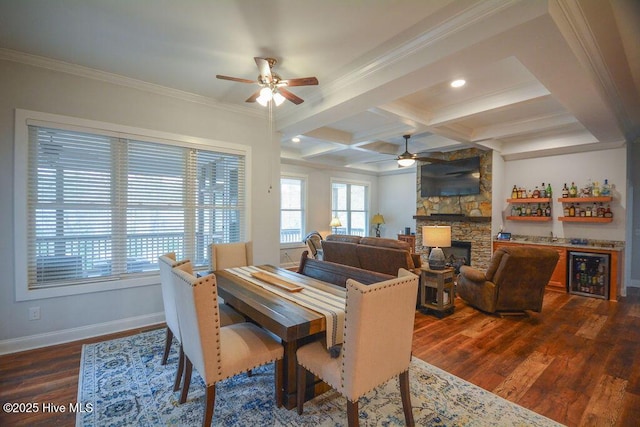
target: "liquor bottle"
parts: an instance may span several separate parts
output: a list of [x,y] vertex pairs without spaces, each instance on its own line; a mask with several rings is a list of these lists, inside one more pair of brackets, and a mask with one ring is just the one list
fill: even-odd
[[517,216],[517,209],[515,205],[513,205],[511,209],[511,216]]
[[580,203],[577,203],[576,206],[576,216],[585,217],[586,215],[586,210],[582,207],[580,207]]
[[546,217],[550,217],[551,215],[551,208],[549,203],[548,202],[545,208],[544,216]]
[[516,185],[514,185],[512,190],[511,197],[513,199],[517,199],[519,193],[517,187],[516,189]]
[[609,183],[608,184],[608,179],[605,179],[600,192],[601,196],[610,196],[611,191],[611,187]]
[[537,185],[536,187],[535,185],[535,189],[533,190],[532,197],[535,198],[539,198],[540,196],[540,191]]
[[576,212],[574,204],[572,203],[569,208],[568,216],[573,217],[576,215]]
[[577,195],[578,191],[576,186],[574,182],[573,181],[569,190],[569,197],[570,197],[574,198],[578,196]]
[[613,217],[613,213],[610,208],[610,205],[608,204],[606,209],[604,213],[604,217],[607,218],[611,218]]
[[547,184],[546,193],[546,197],[548,198],[552,198],[552,188],[550,184],[550,183]]
[[525,187],[520,187],[520,193],[519,198],[526,198],[526,192],[524,188]]
[[564,198],[568,198],[569,196],[569,190],[566,183],[564,183],[564,187],[562,189],[562,197]]
[[603,218],[604,217],[605,209],[602,202],[600,202],[600,203],[597,210],[597,216],[601,218]]
[[540,198],[544,198],[548,197],[546,193],[546,187],[544,181],[540,189],[539,196]]
[[525,211],[525,216],[531,216],[531,210],[530,205],[527,205]]
[[[565,217],[571,216],[570,215],[570,211],[569,206],[565,205],[563,207],[563,213]],[[604,214],[604,211],[603,212]]]
[[541,217],[543,216],[543,212],[540,204],[538,204],[536,211],[536,216]]
[[601,188],[600,190],[599,182],[595,181],[593,184],[592,191],[592,196],[595,197],[599,197],[601,193]]
[[587,217],[591,217],[592,215],[592,211],[591,206],[587,206],[585,210],[585,215],[583,216]]

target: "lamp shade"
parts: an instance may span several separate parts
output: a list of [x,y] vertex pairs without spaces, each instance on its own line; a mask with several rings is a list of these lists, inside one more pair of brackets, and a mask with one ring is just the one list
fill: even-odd
[[423,226],[422,231],[423,242],[423,246],[436,247],[451,247],[451,226]]
[[333,217],[330,223],[330,227],[341,227],[342,225],[338,217]]
[[385,223],[384,218],[383,216],[378,213],[379,214],[374,215],[371,221],[372,224],[376,225]]

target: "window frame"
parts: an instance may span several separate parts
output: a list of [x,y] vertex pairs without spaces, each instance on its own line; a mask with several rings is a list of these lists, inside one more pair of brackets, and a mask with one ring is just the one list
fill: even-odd
[[67,116],[20,109],[16,109],[14,127],[14,263],[16,301],[23,301],[81,294],[154,285],[159,284],[159,273],[105,281],[90,282],[65,286],[30,289],[28,283],[28,223],[27,219],[28,209],[28,187],[29,125],[41,126],[82,132],[95,133],[133,139],[139,141],[157,143],[244,156],[245,160],[245,222],[243,231],[246,239],[250,241],[251,207],[251,147],[246,145],[184,135]]
[[[308,175],[291,173],[282,173],[280,177],[280,185],[282,179],[293,179],[302,181],[303,190],[301,195],[302,199],[301,207],[302,213],[301,240],[300,242],[292,242],[284,243],[280,242],[280,248],[292,248],[304,246],[302,240],[305,236],[306,232],[306,226],[308,222]],[[280,202],[280,219],[282,216],[282,205]],[[282,222],[279,225],[280,234],[282,231]],[[280,197],[282,198],[282,191],[280,186]]]
[[[331,218],[335,217],[337,212],[347,212],[347,218],[351,218],[351,199],[349,196],[347,203],[347,210],[338,210],[334,205],[334,198],[333,196],[334,184],[344,184],[348,186],[355,185],[365,187],[365,211],[364,209],[365,224],[363,233],[363,237],[368,236],[370,227],[371,197],[371,183],[366,181],[361,181],[335,178],[331,178],[330,182]],[[351,235],[351,225],[349,220],[346,225],[342,223],[342,227],[347,227],[346,233]],[[333,233],[333,228],[330,226],[330,232]]]

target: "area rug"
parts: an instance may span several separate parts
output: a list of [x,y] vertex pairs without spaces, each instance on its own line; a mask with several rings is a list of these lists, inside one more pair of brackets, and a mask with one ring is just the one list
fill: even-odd
[[[204,383],[194,369],[188,401],[182,405],[178,403],[179,393],[171,392],[177,363],[177,344],[174,343],[167,365],[160,365],[165,337],[164,329],[159,329],[132,336],[83,346],[79,380],[78,403],[93,410],[77,414],[76,426],[201,426],[204,409]],[[414,358],[410,366],[411,397],[416,426],[556,426],[560,424],[508,401],[420,360]],[[332,390],[306,403],[303,416],[298,416],[297,411],[275,407],[273,396],[273,366],[266,366],[254,370],[252,376],[240,375],[217,384],[213,426],[346,426],[346,400]],[[393,379],[360,399],[359,414],[361,426],[403,426],[404,420],[397,380]]]

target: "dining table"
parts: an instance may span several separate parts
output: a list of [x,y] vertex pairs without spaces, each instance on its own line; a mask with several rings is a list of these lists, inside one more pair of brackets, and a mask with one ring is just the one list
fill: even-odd
[[[252,321],[280,338],[284,349],[284,363],[282,387],[282,403],[288,409],[296,408],[297,382],[297,372],[296,351],[302,345],[317,340],[324,340],[329,348],[337,343],[326,338],[342,340],[341,322],[344,318],[344,299],[346,295],[346,288],[302,275],[293,271],[270,265],[261,265],[213,271],[216,277],[219,296],[229,305]],[[311,309],[309,304],[296,302],[294,297],[300,297],[312,294],[333,300],[334,307],[331,311],[332,317],[326,311]],[[309,373],[306,382],[305,400],[327,391],[330,387]],[[257,279],[249,274],[253,272],[275,277],[275,284],[280,280],[293,289],[288,289]],[[327,335],[327,324],[332,325]]]

